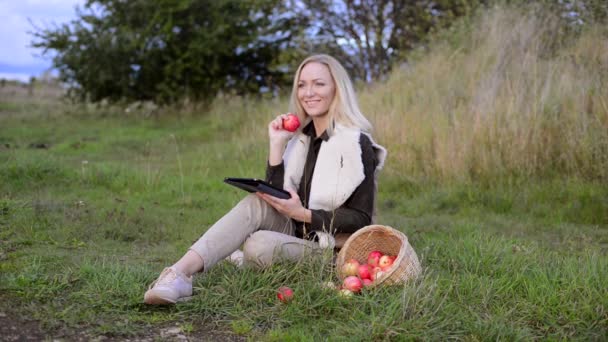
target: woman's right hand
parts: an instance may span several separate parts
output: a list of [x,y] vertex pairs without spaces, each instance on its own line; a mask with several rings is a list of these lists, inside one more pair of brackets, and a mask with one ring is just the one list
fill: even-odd
[[281,114],[271,121],[268,126],[268,130],[269,138],[271,146],[284,146],[291,137],[295,135],[295,132],[290,132],[283,128],[283,121],[287,116],[287,114]]
[[294,132],[290,132],[283,128],[282,120],[288,116],[285,114],[281,114],[271,121],[268,126],[268,131],[270,143],[270,147],[268,161],[271,166],[279,165],[283,161],[282,157],[288,140],[296,134]]

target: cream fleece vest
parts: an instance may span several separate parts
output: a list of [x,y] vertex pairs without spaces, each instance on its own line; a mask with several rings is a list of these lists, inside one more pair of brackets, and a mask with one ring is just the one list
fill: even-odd
[[[364,134],[359,129],[336,125],[333,133],[328,140],[322,142],[311,182],[311,190],[308,209],[320,209],[331,211],[341,206],[350,196],[365,178],[363,164],[361,156],[360,134]],[[284,180],[284,188],[289,188],[295,191],[298,189],[303,175],[306,158],[311,137],[300,132],[289,141],[283,157],[285,169]],[[368,134],[373,146],[378,162],[375,172],[375,178],[383,166],[386,156],[386,150],[381,146],[376,144]]]

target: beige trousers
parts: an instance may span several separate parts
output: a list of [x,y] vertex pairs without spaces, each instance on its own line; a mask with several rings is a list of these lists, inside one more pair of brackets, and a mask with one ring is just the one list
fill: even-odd
[[269,266],[273,261],[286,260],[296,261],[307,255],[322,251],[318,243],[295,237],[295,225],[290,218],[281,214],[255,195],[251,194],[244,198],[230,211],[207,230],[198,241],[193,244],[189,249],[200,255],[203,260],[206,271],[235,251],[243,244],[244,262],[261,267]]

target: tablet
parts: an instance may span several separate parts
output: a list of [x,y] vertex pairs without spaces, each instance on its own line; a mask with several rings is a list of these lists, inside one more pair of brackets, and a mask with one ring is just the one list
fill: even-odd
[[224,182],[250,192],[262,192],[273,196],[279,198],[283,199],[287,199],[291,198],[290,193],[282,189],[272,185],[265,181],[259,179],[251,178],[233,178],[229,177],[224,179]]

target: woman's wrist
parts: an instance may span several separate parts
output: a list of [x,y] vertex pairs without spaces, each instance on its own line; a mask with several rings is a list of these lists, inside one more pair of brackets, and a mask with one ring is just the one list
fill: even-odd
[[271,141],[270,144],[269,154],[269,158],[268,158],[270,166],[275,166],[281,164],[286,143],[287,142],[279,142]]
[[299,221],[306,223],[311,223],[311,219],[312,213],[310,210],[303,207],[301,211],[299,212],[301,213],[298,218],[295,218]]
[[270,146],[271,150],[282,150],[286,147],[287,143],[287,140],[278,139],[276,140],[270,140]]

